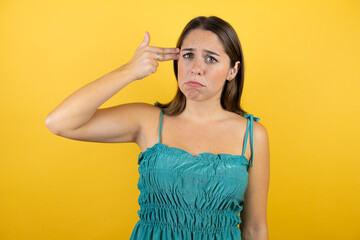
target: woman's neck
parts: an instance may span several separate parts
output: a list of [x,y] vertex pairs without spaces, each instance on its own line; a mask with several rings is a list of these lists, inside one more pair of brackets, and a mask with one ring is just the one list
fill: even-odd
[[220,101],[220,99],[216,99],[215,101],[194,101],[187,99],[186,106],[184,110],[181,114],[182,117],[190,120],[196,122],[200,122],[215,121],[220,119],[223,118],[225,112],[226,112],[222,107]]

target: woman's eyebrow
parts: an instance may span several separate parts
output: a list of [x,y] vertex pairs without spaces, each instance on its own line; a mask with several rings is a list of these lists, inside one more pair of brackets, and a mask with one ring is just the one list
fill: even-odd
[[[204,51],[210,54],[216,55],[217,56],[221,56],[215,52],[208,50],[205,49]],[[182,51],[194,51],[194,48],[184,48],[186,49],[182,49]]]

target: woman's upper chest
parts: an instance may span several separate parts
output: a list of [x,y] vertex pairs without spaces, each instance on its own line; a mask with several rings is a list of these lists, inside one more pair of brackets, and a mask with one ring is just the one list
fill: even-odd
[[165,116],[164,114],[162,125],[160,140],[162,143],[170,147],[180,148],[196,156],[201,153],[206,152],[217,154],[224,153],[234,155],[241,155],[243,150],[243,145],[246,129],[247,120],[240,116],[236,118],[229,118],[224,120],[204,122],[187,121],[180,118]]

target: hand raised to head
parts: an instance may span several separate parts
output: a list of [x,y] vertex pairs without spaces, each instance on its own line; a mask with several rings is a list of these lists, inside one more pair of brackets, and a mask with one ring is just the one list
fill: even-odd
[[131,71],[130,72],[133,76],[134,80],[138,80],[146,77],[156,72],[159,64],[158,61],[179,60],[179,49],[175,48],[164,48],[149,46],[150,40],[150,36],[148,32],[146,32],[143,40],[139,46],[136,50],[134,55],[132,59],[124,66]]

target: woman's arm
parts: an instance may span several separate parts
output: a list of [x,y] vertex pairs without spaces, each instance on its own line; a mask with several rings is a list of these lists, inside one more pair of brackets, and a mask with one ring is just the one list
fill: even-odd
[[101,105],[127,85],[136,80],[142,79],[151,74],[156,72],[158,65],[158,61],[177,60],[179,50],[174,48],[160,48],[149,46],[150,36],[146,31],[144,40],[137,49],[132,59],[126,64],[96,80],[84,86],[69,96],[47,116],[45,123],[49,130],[56,134],[67,138],[85,141],[106,142],[134,142],[139,134],[141,118],[135,113],[142,108],[150,109],[144,104],[128,104],[102,109],[98,109]]
[[253,168],[249,168],[249,180],[247,189],[245,195],[244,208],[241,213],[242,222],[240,226],[243,240],[268,240],[267,215],[267,201],[269,182],[270,173],[269,160],[270,156],[269,149],[269,140],[267,132],[264,126],[257,122],[254,122],[253,138],[254,140],[253,145],[254,149]]

